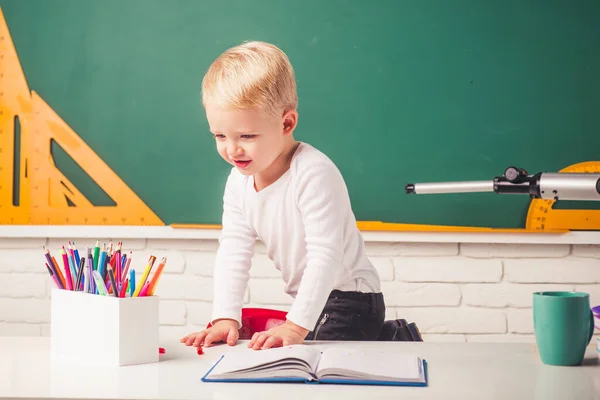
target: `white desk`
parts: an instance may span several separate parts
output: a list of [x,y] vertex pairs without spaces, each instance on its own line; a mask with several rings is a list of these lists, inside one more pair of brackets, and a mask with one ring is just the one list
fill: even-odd
[[595,347],[589,346],[583,366],[571,367],[552,367],[541,364],[534,345],[528,344],[441,343],[354,343],[350,342],[318,344],[381,349],[392,352],[419,354],[428,361],[429,387],[391,387],[289,384],[225,383],[202,383],[200,379],[223,351],[240,351],[245,349],[242,343],[232,349],[224,345],[206,349],[204,355],[197,355],[194,348],[182,346],[176,339],[160,344],[167,350],[158,363],[117,368],[85,368],[52,360],[49,350],[49,338],[0,338],[0,398],[143,399],[279,399],[283,400],[304,399],[358,399],[362,400],[379,398],[402,399],[541,399],[545,400],[600,399],[600,365]]

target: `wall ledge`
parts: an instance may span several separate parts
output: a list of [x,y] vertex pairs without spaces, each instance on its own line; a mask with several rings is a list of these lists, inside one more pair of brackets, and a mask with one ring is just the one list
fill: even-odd
[[[40,226],[24,225],[0,225],[0,238],[57,238],[72,239],[83,238],[120,240],[131,239],[218,239],[221,229],[199,229],[175,228],[168,226],[67,226],[59,225],[55,226],[47,225]],[[526,244],[600,244],[600,231],[575,231],[562,233],[478,232],[431,232],[369,231],[362,231],[363,236],[366,242],[420,242],[443,243],[503,243]]]

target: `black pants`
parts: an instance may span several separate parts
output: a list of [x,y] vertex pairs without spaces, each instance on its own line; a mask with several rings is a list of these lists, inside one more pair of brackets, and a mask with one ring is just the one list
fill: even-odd
[[345,291],[333,290],[330,295],[314,329],[307,336],[305,340],[335,340],[358,341],[376,341],[382,328],[385,317],[385,305],[382,293],[366,293],[351,291]]

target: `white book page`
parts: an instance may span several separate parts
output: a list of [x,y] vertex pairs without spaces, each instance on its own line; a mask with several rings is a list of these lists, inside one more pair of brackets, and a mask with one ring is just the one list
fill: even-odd
[[333,375],[337,378],[348,377],[346,378],[403,381],[422,381],[421,364],[420,358],[414,355],[396,354],[388,352],[374,351],[361,351],[353,349],[333,347],[323,351],[317,370],[317,374],[320,378],[323,375]]
[[[305,361],[311,368],[298,367],[300,369],[314,371],[318,363],[320,356],[320,351],[315,347],[303,345],[289,346],[264,350],[257,350],[249,349],[242,351],[237,351],[226,353],[219,363],[215,367],[209,375],[211,377],[220,376],[251,369],[256,367],[269,365],[274,363],[279,364],[278,361],[282,360],[299,359]],[[291,368],[287,362],[285,368]],[[274,366],[271,368],[275,369],[278,367]]]

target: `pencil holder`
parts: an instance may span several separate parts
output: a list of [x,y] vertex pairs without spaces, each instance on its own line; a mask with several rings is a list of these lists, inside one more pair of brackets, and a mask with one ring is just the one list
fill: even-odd
[[62,359],[88,365],[121,366],[157,362],[159,358],[159,298],[155,296],[118,298],[113,296],[96,295],[83,292],[53,289],[51,296],[51,354]]

